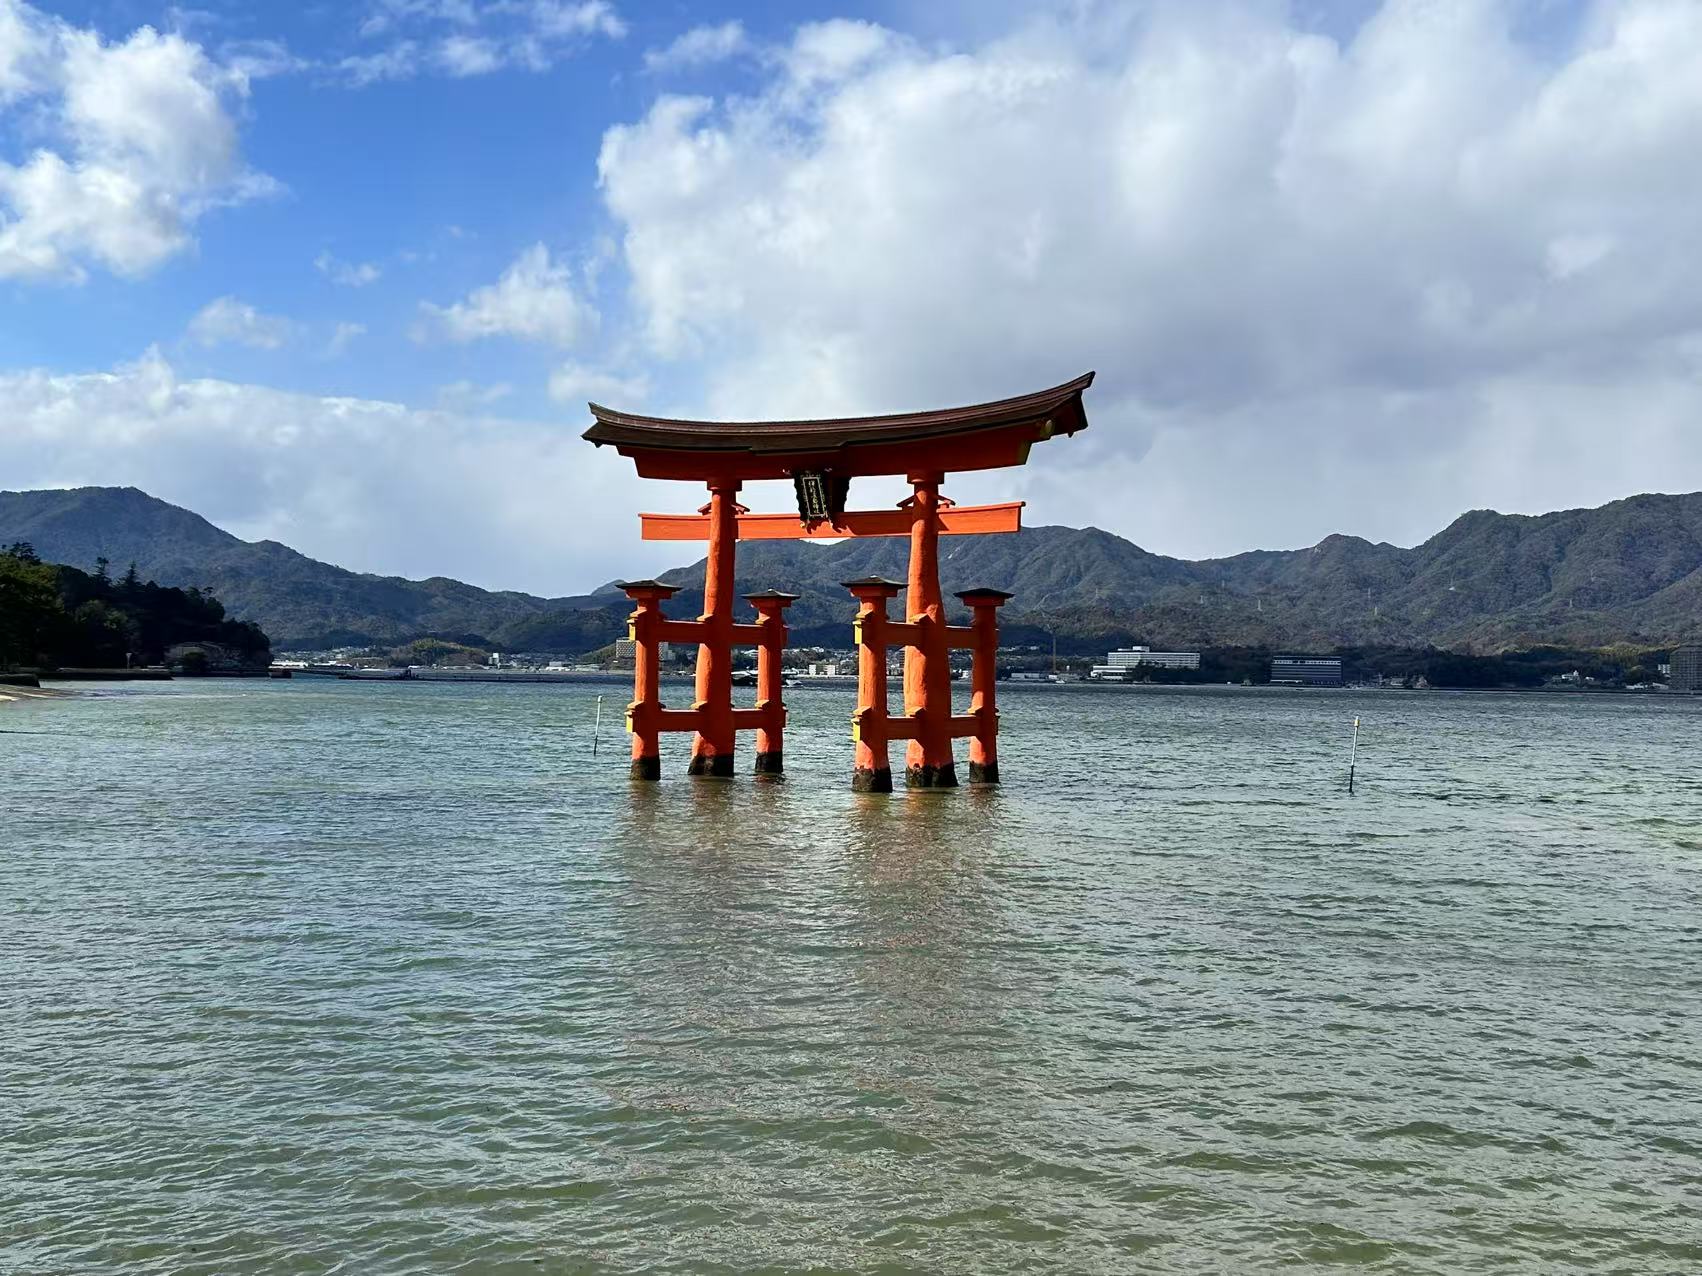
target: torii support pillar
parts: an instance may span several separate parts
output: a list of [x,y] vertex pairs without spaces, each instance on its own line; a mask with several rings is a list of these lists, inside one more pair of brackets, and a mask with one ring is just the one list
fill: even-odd
[[[653,781],[661,779],[660,737],[663,732],[695,732],[694,743],[725,738],[726,746],[712,755],[714,762],[699,762],[704,755],[694,750],[691,775],[732,775],[733,741],[739,729],[757,731],[756,773],[775,776],[783,772],[783,739],[787,713],[782,697],[781,663],[788,635],[783,612],[797,596],[772,590],[746,596],[759,616],[755,624],[735,624],[731,622],[730,570],[721,578],[725,586],[716,600],[727,610],[726,624],[716,624],[716,607],[696,621],[668,620],[660,606],[679,590],[653,580],[629,582],[620,586],[638,606],[629,619],[629,635],[635,646],[634,698],[627,708],[627,729],[633,734],[632,779]],[[698,701],[690,710],[666,710],[659,699],[660,643],[699,642]],[[734,709],[731,700],[731,651],[734,644],[758,647],[758,687],[755,707]],[[706,696],[704,672],[706,648],[711,675]],[[725,690],[724,713],[716,691]]]
[[629,620],[629,638],[634,642],[634,694],[626,714],[626,728],[632,735],[631,779],[657,782],[661,777],[660,740],[663,710],[660,701],[659,678],[660,674],[659,647],[664,619],[660,604],[673,596],[678,589],[651,580],[624,583],[621,588],[637,605]]
[[999,783],[997,752],[998,716],[996,705],[996,664],[998,641],[997,611],[1012,595],[1005,591],[983,588],[960,592],[956,595],[971,611],[970,641],[972,645],[971,702],[968,717],[973,733],[970,737],[969,778],[971,784],[994,785]]
[[693,776],[730,777],[734,776],[735,730],[732,698],[733,596],[738,508],[734,499],[741,485],[736,481],[710,481],[711,498],[706,509],[710,522],[709,549],[706,568],[702,630],[696,668],[696,698],[692,708],[699,720],[688,773]]
[[887,655],[889,621],[886,604],[903,588],[898,582],[874,576],[843,583],[859,603],[854,625],[854,640],[859,650],[859,702],[852,719],[855,754],[852,787],[854,792],[891,793],[893,786],[888,746],[893,730],[888,708]]
[[783,773],[783,735],[787,716],[782,695],[782,658],[788,636],[783,611],[798,595],[771,590],[745,595],[757,613],[757,698],[754,713],[758,721],[756,741],[755,773],[759,775],[777,776]]
[[911,515],[911,547],[906,601],[909,633],[904,666],[905,713],[914,726],[907,751],[906,784],[912,788],[949,788],[958,786],[952,746],[951,677],[948,636],[938,574],[938,542],[942,501],[939,490],[943,474],[928,472],[909,475],[914,495],[905,503]]

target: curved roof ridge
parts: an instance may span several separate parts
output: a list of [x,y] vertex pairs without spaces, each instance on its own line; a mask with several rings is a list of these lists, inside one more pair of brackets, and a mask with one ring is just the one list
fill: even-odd
[[890,443],[1049,420],[1069,404],[1075,407],[1068,420],[1057,422],[1056,433],[1072,433],[1088,424],[1080,404],[1081,394],[1092,384],[1095,374],[1090,371],[1068,382],[1036,392],[980,404],[928,411],[858,417],[763,421],[707,421],[653,417],[619,411],[594,403],[588,404],[595,423],[582,436],[596,445],[710,451],[790,452],[836,448],[859,443]]

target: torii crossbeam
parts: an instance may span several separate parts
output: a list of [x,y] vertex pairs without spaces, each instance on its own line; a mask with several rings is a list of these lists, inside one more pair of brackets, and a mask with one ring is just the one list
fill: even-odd
[[[947,626],[938,577],[938,536],[1019,531],[1022,502],[958,508],[938,491],[947,472],[1021,466],[1035,443],[1087,427],[1082,395],[1094,380],[1093,373],[1031,395],[961,408],[877,417],[771,422],[707,422],[645,417],[589,404],[595,422],[583,437],[632,458],[641,477],[704,481],[711,500],[695,514],[642,514],[644,540],[708,541],[704,612],[696,622],[668,621],[659,608],[675,590],[648,580],[624,586],[637,605],[629,631],[639,651],[627,727],[633,732],[633,776],[660,778],[659,734],[673,730],[694,731],[691,775],[731,776],[736,732],[743,726],[759,730],[757,771],[780,773],[785,709],[780,700],[779,658],[785,641],[784,610],[793,596],[773,593],[749,596],[760,614],[757,625],[733,624],[734,550],[738,540],[907,536],[912,540],[904,622],[885,621],[885,599],[898,591],[898,582],[846,582],[859,603],[860,701],[853,719],[857,753],[854,788],[889,792],[888,740],[908,740],[906,779],[911,788],[955,787],[954,735],[971,738],[971,781],[997,783],[994,659],[997,643],[996,610],[1010,595],[979,589],[961,595],[976,617],[971,627]],[[660,707],[655,646],[666,640],[698,642],[696,701],[687,712]],[[851,478],[902,474],[913,492],[895,511],[846,511]],[[798,514],[752,514],[734,500],[745,482],[791,478],[798,500]],[[754,710],[735,710],[731,694],[731,651],[739,643],[759,646],[758,701]],[[975,653],[970,714],[952,715],[949,652],[955,646]],[[885,702],[885,647],[889,644],[905,646],[904,716],[888,715]]]

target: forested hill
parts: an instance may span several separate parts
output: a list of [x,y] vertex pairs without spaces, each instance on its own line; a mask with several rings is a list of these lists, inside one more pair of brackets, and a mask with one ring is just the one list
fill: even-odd
[[117,668],[158,665],[175,658],[188,671],[265,668],[270,656],[267,636],[253,623],[229,619],[217,598],[198,589],[161,586],[131,569],[115,580],[103,560],[93,575],[67,565],[42,562],[29,543],[0,544],[0,671],[19,666],[48,669],[82,667]]
[[[1702,494],[1636,496],[1598,508],[1525,516],[1474,510],[1413,549],[1334,534],[1308,550],[1254,552],[1193,562],[1157,556],[1099,529],[1037,527],[1013,536],[943,538],[940,573],[947,593],[982,585],[1011,590],[1016,596],[1006,610],[1006,631],[1055,632],[1086,650],[1126,638],[1183,647],[1243,645],[1327,649],[1342,645],[1435,646],[1486,653],[1547,643],[1589,647],[1617,642],[1669,643],[1702,636]],[[740,547],[740,587],[777,585],[805,595],[793,609],[803,624],[845,612],[837,582],[871,572],[903,580],[908,546],[900,539],[818,545],[766,541]],[[671,583],[701,586],[702,563],[666,575]]]
[[[1621,641],[1657,645],[1702,637],[1702,494],[1636,496],[1600,507],[1529,516],[1473,511],[1416,547],[1404,548],[1337,534],[1310,548],[1192,561],[1162,557],[1097,528],[1037,527],[1012,536],[955,537],[942,540],[942,575],[948,591],[990,585],[1016,594],[1005,615],[1009,635],[1058,635],[1063,648],[1086,651],[1130,639],[1162,645],[1260,645],[1310,649],[1349,645],[1433,645],[1491,652],[1543,643],[1591,646]],[[471,638],[508,650],[584,651],[623,633],[627,600],[607,587],[591,595],[556,599],[487,591],[443,577],[420,581],[360,574],[310,559],[274,542],[245,543],[193,514],[131,489],[84,489],[0,494],[0,542],[31,540],[44,557],[89,569],[97,556],[128,564],[161,583],[209,586],[237,617],[257,621],[280,647],[346,642],[399,642],[424,634]],[[740,546],[739,592],[774,586],[804,595],[791,612],[800,640],[845,642],[851,606],[840,581],[872,572],[903,579],[907,544],[896,539],[836,543],[758,542]],[[671,610],[689,616],[699,604],[702,562],[666,574],[686,589]]]
[[354,572],[312,559],[274,541],[244,542],[198,515],[132,488],[85,488],[0,493],[0,544],[27,540],[43,558],[92,570],[100,557],[118,565],[135,562],[142,577],[168,584],[201,586],[221,598],[233,616],[257,621],[279,649],[373,643],[392,645],[423,635],[478,637],[503,643],[525,623],[555,612],[547,635],[564,650],[595,648],[609,641],[629,607],[597,598],[590,605],[612,609],[606,614],[581,615],[576,599],[548,600],[514,592],[493,592],[444,577],[416,580]]

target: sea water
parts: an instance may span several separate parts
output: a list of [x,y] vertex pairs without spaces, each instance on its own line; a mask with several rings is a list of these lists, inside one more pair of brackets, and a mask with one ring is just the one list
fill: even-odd
[[[785,782],[688,780],[681,736],[667,738],[661,785],[629,782],[618,685],[351,684],[305,679],[134,684],[0,710],[0,1272],[35,1273],[1218,1272],[1360,1266],[1388,1272],[1694,1272],[1702,1268],[1702,700],[1646,696],[1014,687],[1003,696],[1002,789],[867,796],[849,793],[851,694],[840,688],[791,689]],[[1344,788],[1353,717],[1362,719],[1355,794]],[[606,696],[602,740],[592,755],[596,695]]]

